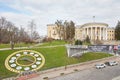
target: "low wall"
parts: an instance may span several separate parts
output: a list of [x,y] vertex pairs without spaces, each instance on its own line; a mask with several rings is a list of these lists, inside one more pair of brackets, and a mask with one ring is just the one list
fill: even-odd
[[109,54],[114,53],[115,53],[114,50],[114,45],[88,45],[90,46],[84,45],[66,45],[68,57],[79,57],[83,55],[84,53],[89,52],[98,52],[111,53]]
[[66,45],[68,57],[78,56],[82,56],[83,53],[87,52],[87,47],[89,46],[83,45]]

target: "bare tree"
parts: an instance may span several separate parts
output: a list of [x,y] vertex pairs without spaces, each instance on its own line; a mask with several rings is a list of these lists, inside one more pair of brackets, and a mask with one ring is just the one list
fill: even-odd
[[30,36],[32,42],[33,40],[33,36],[34,32],[36,29],[36,25],[34,21],[35,20],[31,20],[28,25],[28,29],[30,30]]
[[35,39],[35,40],[40,38],[39,33],[36,31],[34,31],[33,34],[33,39]]
[[14,47],[15,41],[14,43],[15,35],[15,28],[16,28],[13,23],[9,22],[8,21],[7,27],[8,25],[8,31],[9,37],[11,48],[12,49],[14,49]]
[[[5,18],[3,17],[1,17],[0,22],[0,43],[1,43],[3,36],[4,35],[2,35],[5,30],[6,26],[7,28],[6,24],[7,26],[7,22]],[[4,30],[4,31],[3,32],[3,30]]]
[[28,28],[30,32],[30,37],[32,42],[36,39],[40,38],[40,37],[37,31],[36,30],[36,25],[34,21],[35,20],[31,20],[29,23]]
[[66,19],[64,22],[64,23],[60,20],[58,20],[54,23],[57,25],[56,29],[60,39],[66,40],[70,40],[70,41],[74,39],[75,31],[75,25],[73,21],[69,21],[69,23]]
[[21,27],[19,31],[19,42],[25,42],[30,40],[30,38],[28,34],[27,33],[24,28]]
[[60,39],[61,40],[62,40],[64,33],[64,26],[62,22],[62,20],[58,20],[54,23],[58,26],[56,28],[58,35]]
[[0,19],[0,43],[10,43],[11,47],[11,49],[15,49],[14,48],[15,43],[22,42],[26,42],[24,43],[28,42],[26,43],[30,42],[30,39],[37,38],[39,37],[39,35],[35,30],[35,26],[36,26],[34,22],[35,21],[31,21],[29,25],[29,28],[31,32],[31,35],[29,35],[27,31],[26,32],[24,28],[20,28],[20,29],[14,25],[11,21],[6,20],[6,18],[2,17]]

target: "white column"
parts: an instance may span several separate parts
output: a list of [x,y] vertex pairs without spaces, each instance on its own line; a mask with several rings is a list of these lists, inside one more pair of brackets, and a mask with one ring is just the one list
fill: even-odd
[[94,28],[94,41],[95,39],[95,26]]
[[103,40],[103,26],[101,29],[101,40]]
[[95,41],[97,38],[97,28],[95,26]]
[[91,29],[91,33],[90,37],[91,35],[91,41],[92,39],[92,35],[93,37],[92,31],[92,27],[89,29]]
[[99,28],[100,30],[100,32],[99,35],[101,41],[101,27]]
[[104,41],[106,36],[105,33],[105,28],[103,28],[103,39]]
[[102,33],[103,31],[103,35],[101,36],[103,36],[103,40],[105,40],[104,29],[104,27]]
[[105,29],[105,41],[106,39],[106,27]]
[[106,28],[104,28],[104,38],[106,41]]
[[107,39],[107,27],[106,29],[106,41]]
[[83,28],[83,41],[85,37],[85,28]]
[[85,27],[84,30],[83,38],[85,38]]

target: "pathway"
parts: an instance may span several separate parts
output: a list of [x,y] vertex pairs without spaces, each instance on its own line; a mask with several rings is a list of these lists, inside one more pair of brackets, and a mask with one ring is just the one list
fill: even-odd
[[[50,46],[46,46],[36,47],[39,45],[35,45],[35,46],[23,47],[16,47],[13,49],[24,49],[37,48],[49,48],[61,46],[66,46],[64,45],[58,45]],[[4,48],[0,49],[0,51],[9,50],[11,50],[11,48]],[[42,44],[41,43],[41,45],[42,45]]]

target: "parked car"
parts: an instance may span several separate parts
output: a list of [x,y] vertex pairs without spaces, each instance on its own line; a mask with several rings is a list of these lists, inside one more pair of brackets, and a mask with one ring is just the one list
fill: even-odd
[[111,61],[104,63],[109,66],[113,66],[118,65],[118,62],[114,61]]
[[102,63],[103,64],[97,64],[95,65],[96,69],[101,69],[106,67],[106,65]]

